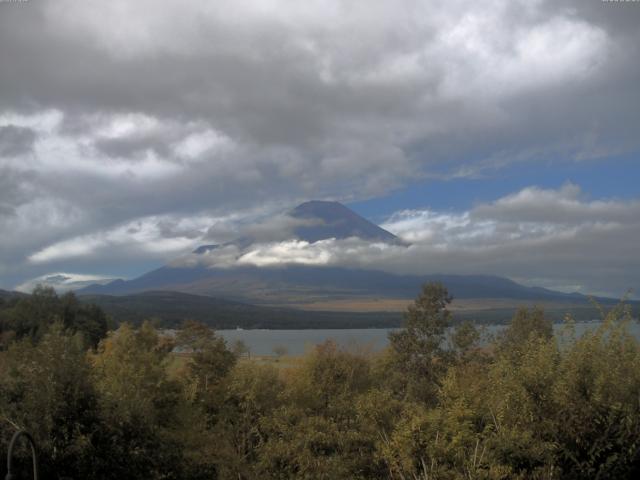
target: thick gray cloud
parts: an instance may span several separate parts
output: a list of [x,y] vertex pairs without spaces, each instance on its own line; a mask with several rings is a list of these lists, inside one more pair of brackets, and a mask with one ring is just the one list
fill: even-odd
[[0,157],[9,157],[18,156],[30,152],[35,140],[35,134],[31,129],[18,127],[9,124],[8,126],[0,127]]
[[31,196],[28,188],[33,175],[28,172],[18,171],[13,169],[0,166],[0,219],[15,214],[16,207],[25,203],[30,200]]
[[[640,69],[633,52],[640,41],[640,7],[596,0],[481,1],[287,2],[269,0],[249,2],[153,1],[40,1],[0,4],[0,229],[0,285],[7,287],[50,271],[95,270],[137,258],[160,262],[184,250],[211,227],[236,231],[229,218],[246,223],[311,198],[355,200],[381,195],[417,178],[485,175],[519,161],[603,161],[610,155],[639,150],[640,107],[637,92]],[[572,212],[566,214],[587,217],[599,210]],[[503,217],[511,215],[508,206],[495,206]],[[477,217],[497,214],[475,211]]]

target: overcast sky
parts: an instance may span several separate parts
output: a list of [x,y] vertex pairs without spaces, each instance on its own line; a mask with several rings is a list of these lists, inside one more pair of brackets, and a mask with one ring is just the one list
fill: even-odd
[[527,284],[621,296],[627,288],[640,288],[640,60],[640,2],[604,2],[600,0],[370,1],[272,1],[33,0],[0,4],[0,288],[27,288],[40,277],[63,272],[72,280],[134,276],[181,256],[199,244],[225,240],[308,199],[337,199],[414,244],[400,250],[339,241],[312,245],[272,241],[234,258],[261,265],[293,261],[344,264],[415,273],[483,273],[504,275]]

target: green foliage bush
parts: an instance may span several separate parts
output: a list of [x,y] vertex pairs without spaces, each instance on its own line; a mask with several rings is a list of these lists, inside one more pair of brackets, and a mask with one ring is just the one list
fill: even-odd
[[490,479],[632,479],[640,474],[640,344],[627,330],[632,317],[622,306],[611,311],[596,328],[578,337],[569,321],[562,336],[556,336],[542,310],[520,310],[509,327],[490,343],[479,346],[480,333],[469,322],[450,331],[449,296],[444,285],[427,285],[406,315],[406,329],[391,335],[388,349],[378,354],[350,351],[330,342],[318,345],[296,363],[261,363],[261,359],[244,359],[240,349],[230,350],[222,338],[200,323],[188,322],[175,339],[162,336],[148,323],[136,329],[126,324],[95,343],[91,333],[101,315],[89,311],[90,329],[74,300],[42,291],[25,304],[4,305],[5,342],[0,354],[0,442],[4,449],[15,428],[27,428],[38,442],[45,478],[258,479]]

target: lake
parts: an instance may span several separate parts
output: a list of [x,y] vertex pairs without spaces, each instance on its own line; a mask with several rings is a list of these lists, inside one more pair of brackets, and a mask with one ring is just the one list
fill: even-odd
[[[352,348],[365,348],[373,350],[381,350],[388,344],[387,334],[395,329],[386,328],[378,329],[371,329],[328,329],[306,330],[268,330],[264,329],[246,330],[218,330],[217,333],[224,337],[230,347],[236,340],[243,340],[253,355],[272,355],[275,347],[285,347],[289,355],[299,355],[310,349],[315,345],[331,339],[341,346]],[[600,322],[581,322],[575,324],[577,336],[598,326]],[[484,333],[486,337],[497,333],[505,327],[504,325],[489,325],[484,327]],[[634,321],[629,327],[630,332],[640,340],[640,323]],[[564,324],[554,324],[554,330],[559,333]]]

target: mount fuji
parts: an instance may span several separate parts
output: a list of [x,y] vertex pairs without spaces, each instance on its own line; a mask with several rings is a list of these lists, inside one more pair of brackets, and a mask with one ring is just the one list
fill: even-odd
[[[104,285],[92,285],[78,291],[79,295],[126,295],[150,291],[171,291],[206,296],[255,304],[319,308],[340,305],[347,309],[355,303],[361,305],[368,302],[383,305],[393,300],[408,301],[418,294],[423,283],[430,281],[442,281],[456,299],[504,299],[535,302],[584,302],[585,296],[575,293],[569,294],[536,287],[526,287],[506,278],[489,275],[449,275],[426,271],[424,275],[400,275],[377,270],[358,268],[346,268],[338,266],[289,264],[275,267],[248,265],[237,265],[224,267],[210,266],[198,259],[214,258],[223,249],[233,248],[240,253],[248,251],[258,242],[254,237],[246,236],[223,244],[202,245],[192,252],[193,262],[185,264],[172,263],[130,280],[117,280]],[[356,237],[360,241],[409,247],[404,241],[337,202],[311,201],[297,206],[286,215],[293,225],[289,239],[313,244],[330,239],[342,240]]]

